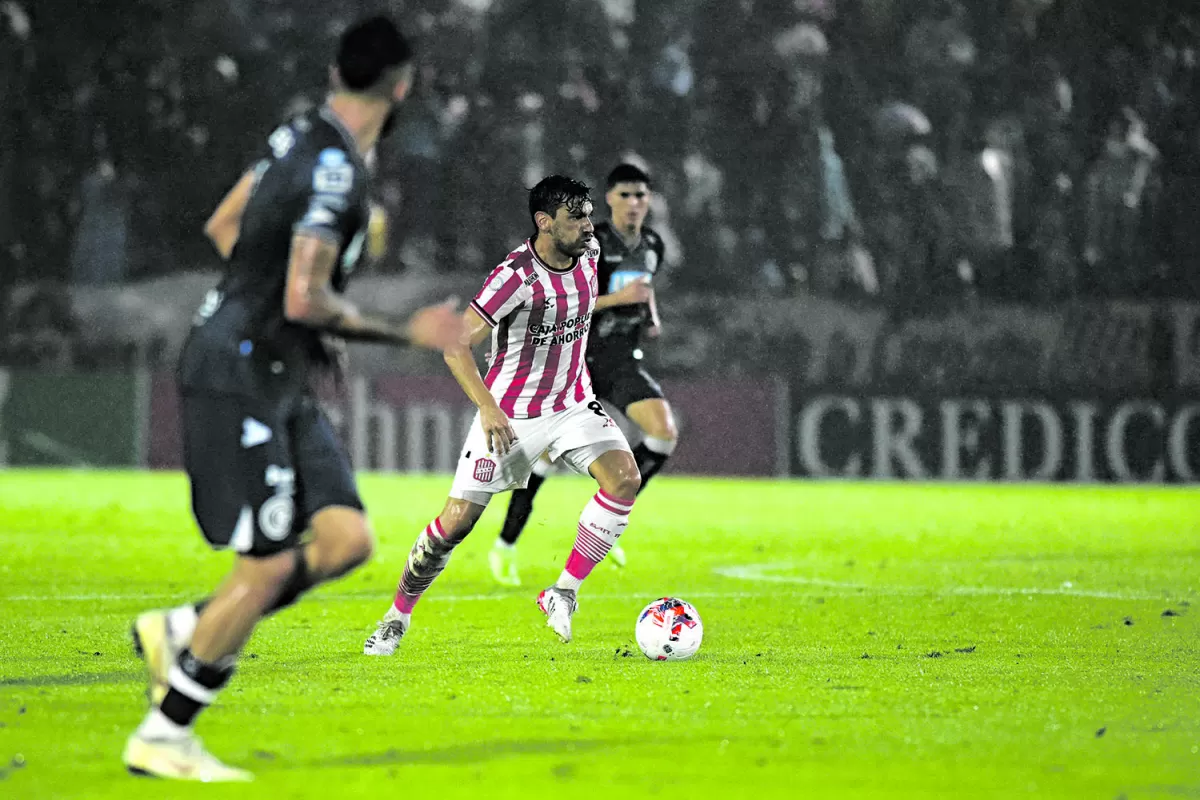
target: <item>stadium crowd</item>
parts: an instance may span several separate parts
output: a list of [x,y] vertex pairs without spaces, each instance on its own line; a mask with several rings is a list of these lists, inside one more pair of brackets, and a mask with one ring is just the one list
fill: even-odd
[[[802,291],[902,309],[983,297],[1046,305],[1077,297],[1200,299],[1200,250],[1200,19],[1187,16],[1185,0],[1140,4],[1114,0],[414,0],[392,1],[421,43],[417,89],[382,152],[377,198],[388,212],[390,246],[380,270],[478,271],[490,266],[528,226],[519,198],[543,174],[558,170],[597,183],[619,158],[642,159],[661,193],[653,224],[669,234],[672,287],[727,293]],[[67,3],[51,17],[28,0],[0,0],[0,237],[1,361],[42,360],[29,354],[70,336],[70,311],[39,286],[111,284],[215,264],[199,230],[216,201],[246,166],[241,160],[286,113],[321,99],[329,44],[343,25],[376,3],[352,0],[332,6],[312,0],[123,0],[99,16]]]

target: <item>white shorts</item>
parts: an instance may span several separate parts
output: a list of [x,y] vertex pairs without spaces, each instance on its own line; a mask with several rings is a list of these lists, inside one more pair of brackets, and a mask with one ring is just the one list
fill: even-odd
[[587,475],[590,465],[604,453],[614,450],[631,451],[627,440],[618,426],[604,410],[600,403],[593,400],[572,406],[562,411],[529,419],[512,419],[511,424],[517,438],[510,451],[501,456],[489,452],[479,413],[475,416],[462,451],[450,493],[451,497],[486,506],[492,495],[512,489],[526,487],[534,464],[544,452],[553,461],[561,460],[578,473]]

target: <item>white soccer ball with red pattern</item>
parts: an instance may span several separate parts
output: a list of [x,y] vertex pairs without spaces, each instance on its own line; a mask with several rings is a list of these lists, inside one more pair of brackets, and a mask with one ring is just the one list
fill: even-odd
[[637,644],[645,655],[652,660],[685,660],[693,656],[699,649],[703,636],[703,626],[699,615],[694,606],[680,599],[667,597],[655,601],[646,606],[639,615],[634,632]]

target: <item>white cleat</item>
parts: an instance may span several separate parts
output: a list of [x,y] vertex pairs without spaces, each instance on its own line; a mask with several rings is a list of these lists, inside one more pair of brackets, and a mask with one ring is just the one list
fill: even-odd
[[376,630],[365,642],[363,651],[365,655],[382,656],[390,656],[394,654],[406,632],[409,625],[393,607],[389,610],[378,624]]
[[494,579],[502,585],[517,587],[521,585],[517,567],[516,546],[504,546],[497,544],[489,551],[488,560]]
[[131,633],[135,651],[145,662],[149,678],[147,696],[152,706],[159,706],[168,691],[168,671],[182,649],[186,646],[186,642],[177,642],[172,635],[168,611],[155,610],[142,613],[134,622]]
[[622,568],[626,566],[626,554],[622,547],[618,544],[614,544],[609,551],[609,557],[615,567]]
[[572,640],[572,617],[577,608],[576,592],[552,586],[542,591],[537,598],[538,606],[547,617],[547,626],[551,628],[565,644]]
[[176,739],[149,739],[136,732],[128,741],[122,758],[129,772],[136,775],[161,778],[205,782],[245,782],[253,780],[252,773],[226,765],[205,750],[199,739],[192,734]]

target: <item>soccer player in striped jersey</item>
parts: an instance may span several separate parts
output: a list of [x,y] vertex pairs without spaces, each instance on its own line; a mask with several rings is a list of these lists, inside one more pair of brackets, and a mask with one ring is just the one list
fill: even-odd
[[[641,431],[641,439],[634,451],[644,488],[674,452],[678,436],[672,410],[659,384],[642,366],[642,336],[658,337],[661,327],[651,282],[664,261],[664,244],[658,233],[644,223],[650,209],[652,188],[650,176],[633,164],[620,164],[610,172],[606,181],[606,200],[610,208],[610,220],[596,226],[595,234],[600,244],[599,285],[594,329],[589,338],[586,360],[597,396],[623,412]],[[502,530],[488,557],[496,581],[508,585],[520,585],[516,559],[516,543],[532,512],[534,498],[551,466],[545,457],[536,463],[527,486],[513,491]],[[624,566],[625,554],[618,544],[610,552],[609,560],[617,566]]]
[[[608,553],[627,526],[641,481],[637,464],[624,435],[595,397],[585,358],[588,335],[598,292],[598,251],[591,219],[590,187],[557,174],[543,179],[530,191],[529,210],[535,233],[494,269],[464,314],[465,332],[461,346],[446,350],[446,363],[478,410],[466,440],[448,499],[441,512],[418,537],[410,553],[391,606],[363,647],[367,655],[392,655],[410,626],[412,608],[446,566],[455,547],[469,534],[494,494],[526,486],[534,464],[543,452],[597,481],[598,490],[585,506],[578,521],[575,541],[559,579],[536,598],[549,626],[565,643],[571,640],[577,593],[584,579]],[[490,337],[491,345],[486,376],[479,373],[471,349]]]

